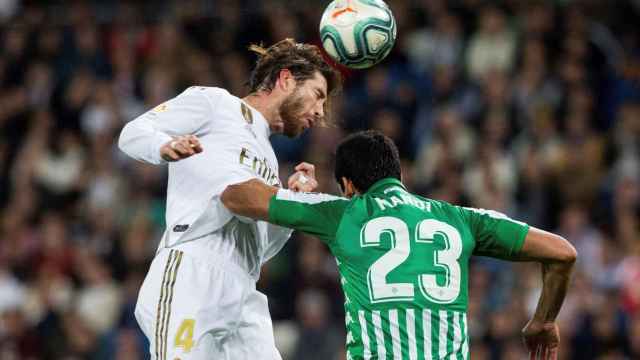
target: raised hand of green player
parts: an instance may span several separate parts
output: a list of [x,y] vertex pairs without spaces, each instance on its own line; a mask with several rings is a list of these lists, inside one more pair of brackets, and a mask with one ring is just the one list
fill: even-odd
[[523,337],[525,345],[529,353],[529,360],[556,360],[557,358],[560,340],[559,329],[555,322],[549,322],[545,323],[534,320],[531,320],[525,327],[523,330]]

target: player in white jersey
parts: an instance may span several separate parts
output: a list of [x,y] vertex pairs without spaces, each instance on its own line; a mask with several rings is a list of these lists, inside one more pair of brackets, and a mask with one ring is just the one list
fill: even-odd
[[[323,60],[317,47],[286,39],[268,48],[252,46],[259,57],[249,81],[250,95],[241,99],[220,88],[194,86],[128,123],[120,135],[119,146],[128,155],[138,160],[153,164],[169,164],[166,212],[166,229],[148,273],[140,290],[135,315],[150,344],[151,359],[166,360],[183,359],[281,359],[274,343],[272,327],[266,297],[255,288],[262,264],[278,252],[290,236],[290,231],[264,222],[235,217],[221,204],[220,195],[227,185],[258,177],[270,185],[281,186],[277,160],[269,140],[270,134],[281,133],[293,138],[324,119],[326,100],[340,83],[339,75]],[[304,163],[296,167],[297,172],[289,178],[289,189],[312,191],[317,185],[311,165]]]

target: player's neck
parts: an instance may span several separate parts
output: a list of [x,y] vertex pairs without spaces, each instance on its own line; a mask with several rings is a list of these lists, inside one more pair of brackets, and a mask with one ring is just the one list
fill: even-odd
[[264,117],[269,124],[270,127],[273,127],[275,123],[281,121],[280,119],[278,102],[275,101],[268,95],[260,92],[258,93],[250,94],[243,98],[242,100],[255,109]]

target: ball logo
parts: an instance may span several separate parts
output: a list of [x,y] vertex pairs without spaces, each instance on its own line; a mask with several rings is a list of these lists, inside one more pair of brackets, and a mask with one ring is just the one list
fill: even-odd
[[334,19],[343,14],[351,12],[352,13],[357,13],[357,11],[351,7],[351,0],[347,0],[346,3],[340,2],[336,3],[335,10],[332,15],[332,19],[333,17]]

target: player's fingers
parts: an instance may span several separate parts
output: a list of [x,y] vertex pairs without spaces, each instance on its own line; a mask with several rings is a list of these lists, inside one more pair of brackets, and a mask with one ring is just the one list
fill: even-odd
[[292,188],[295,183],[297,182],[300,175],[300,173],[296,172],[288,178],[288,188]]
[[170,143],[170,145],[171,149],[175,151],[177,153],[182,156],[188,156],[193,154],[194,152],[190,147],[187,142],[187,141],[183,139],[178,139],[180,140],[175,140]]
[[543,346],[541,350],[541,353],[540,358],[543,360],[548,360],[549,350],[548,346]]
[[295,192],[300,192],[301,190],[301,186],[299,182],[295,182],[289,186],[289,189]]
[[165,147],[165,149],[161,155],[164,160],[167,161],[171,162],[179,160],[181,158],[174,150],[169,147]]
[[297,171],[301,171],[310,176],[315,176],[315,166],[312,164],[306,162],[302,162],[296,166],[295,169]]
[[318,183],[315,179],[309,179],[309,182],[308,182],[304,191],[307,192],[312,192],[317,188],[319,184]]
[[549,350],[549,355],[548,359],[551,360],[557,360],[558,358],[558,348],[557,346]]
[[202,146],[197,136],[193,135],[188,135],[187,138],[190,148],[191,148],[195,151],[193,152],[199,153],[203,151]]

